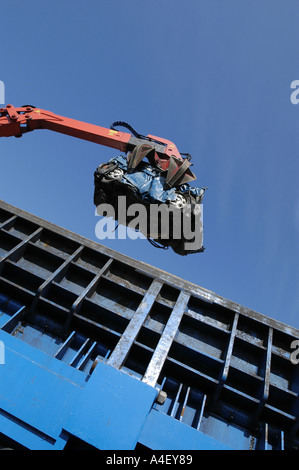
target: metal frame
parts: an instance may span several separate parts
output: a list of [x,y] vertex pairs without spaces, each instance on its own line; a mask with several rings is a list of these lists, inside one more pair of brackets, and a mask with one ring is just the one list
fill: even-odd
[[[0,307],[0,338],[17,354],[25,347],[27,355],[42,363],[52,362],[77,383],[70,396],[79,396],[86,415],[78,413],[72,421],[64,416],[60,435],[51,434],[52,446],[69,446],[79,432],[86,437],[85,443],[97,447],[108,446],[108,441],[95,438],[96,428],[88,403],[96,393],[101,376],[108,377],[106,389],[101,389],[110,413],[115,415],[114,434],[109,435],[111,446],[166,448],[190,448],[293,449],[298,447],[299,410],[298,405],[298,368],[290,359],[292,341],[299,338],[299,330],[260,314],[161,270],[132,259],[0,201]],[[123,390],[131,387],[144,405],[132,424],[133,433],[130,442],[122,442],[117,431],[117,415],[121,412],[114,401],[107,403],[107,391],[114,381]],[[134,402],[126,398],[131,408],[126,408],[125,419],[132,420]],[[8,424],[8,410],[0,400],[0,410]],[[11,373],[0,367],[0,373],[12,381]],[[16,431],[11,431],[10,437],[19,442]],[[159,399],[158,391],[163,391],[165,401]],[[179,434],[179,441],[174,439],[174,428]],[[38,420],[33,417],[31,426],[37,426]],[[41,427],[43,433],[51,432],[46,427]],[[83,416],[89,416],[88,427]]]

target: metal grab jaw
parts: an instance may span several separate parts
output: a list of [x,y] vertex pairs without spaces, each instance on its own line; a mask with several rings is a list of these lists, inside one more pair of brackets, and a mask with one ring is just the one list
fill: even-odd
[[188,183],[196,179],[195,175],[189,170],[190,162],[187,158],[182,161],[173,156],[171,156],[169,160],[169,164],[167,172],[166,181],[166,185],[169,189],[174,186],[181,185]]
[[154,161],[155,155],[155,149],[150,144],[144,143],[146,144],[141,144],[135,147],[133,151],[128,153],[127,157],[128,165],[128,173],[132,173],[136,168],[141,161],[146,157],[150,162]]
[[191,164],[188,159],[180,159],[173,155],[163,157],[163,165],[161,165],[161,160],[153,146],[147,143],[143,143],[135,147],[133,151],[128,153],[127,159],[128,161],[128,173],[132,173],[137,167],[140,162],[146,157],[152,166],[166,172],[166,187],[169,188],[188,183],[196,179],[196,176],[191,172],[189,168]]

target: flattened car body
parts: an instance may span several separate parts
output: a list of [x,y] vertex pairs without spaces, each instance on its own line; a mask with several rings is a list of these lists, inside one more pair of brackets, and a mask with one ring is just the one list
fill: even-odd
[[[140,203],[146,210],[147,222],[138,228],[152,243],[163,248],[171,247],[175,252],[182,255],[204,251],[203,239],[202,200],[205,188],[196,188],[186,184],[166,189],[166,178],[160,170],[143,161],[138,164],[137,168],[128,171],[128,165],[127,158],[123,156],[118,156],[99,166],[94,175],[94,203],[96,207],[107,203],[113,205],[115,216],[115,220],[130,227],[135,216],[128,215],[128,209],[130,205]],[[119,196],[126,196],[125,214],[119,214]]]

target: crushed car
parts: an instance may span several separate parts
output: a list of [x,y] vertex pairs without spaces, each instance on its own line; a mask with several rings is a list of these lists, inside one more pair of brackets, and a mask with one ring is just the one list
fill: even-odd
[[[134,204],[139,204],[146,209],[146,224],[139,224],[138,228],[134,226],[134,230],[140,230],[143,234],[154,246],[166,249],[170,247],[177,254],[184,255],[203,251],[203,224],[202,201],[206,188],[191,187],[188,183],[167,189],[165,172],[144,161],[139,162],[133,170],[128,167],[128,160],[126,156],[121,155],[111,159],[106,163],[99,165],[94,174],[94,203],[96,207],[109,203],[114,207],[115,221],[130,227],[136,216],[128,208]],[[121,196],[125,196],[126,206],[121,205],[121,214],[119,200]],[[152,220],[155,215],[156,219]]]

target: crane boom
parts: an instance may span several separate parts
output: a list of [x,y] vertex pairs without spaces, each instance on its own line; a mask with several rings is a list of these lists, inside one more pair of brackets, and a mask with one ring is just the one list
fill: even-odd
[[[97,207],[102,206],[108,201],[115,210],[115,220],[119,220],[118,202],[120,197],[124,195],[128,204],[140,203],[146,211],[146,221],[150,221],[143,233],[155,247],[159,241],[161,248],[172,247],[175,252],[182,255],[203,251],[203,231],[201,203],[205,188],[192,188],[189,183],[197,178],[190,169],[190,156],[184,159],[174,143],[169,140],[149,134],[145,136],[138,133],[129,125],[121,121],[114,122],[111,127],[107,128],[59,115],[52,112],[29,105],[17,107],[7,103],[7,107],[0,108],[0,137],[20,137],[29,132],[39,129],[45,129],[116,149],[127,154],[127,157],[120,156],[98,166],[94,176],[94,203]],[[163,216],[157,217],[157,231],[147,230],[151,225],[151,206],[161,209],[161,203],[166,211]],[[127,127],[130,132],[121,132],[114,127]],[[133,221],[127,215],[123,222],[128,225]],[[169,224],[165,229],[164,222],[167,217]],[[145,157],[149,163],[144,162]]]
[[188,158],[183,159],[175,144],[169,140],[152,135],[142,136],[142,138],[136,137],[132,133],[122,132],[62,116],[55,114],[52,112],[31,106],[15,107],[9,103],[6,107],[0,109],[0,137],[8,137],[12,136],[19,137],[28,132],[38,129],[46,129],[117,149],[125,153],[134,151],[133,158],[131,158],[131,168],[135,168],[146,155],[152,165],[157,167],[162,170],[167,172],[167,183],[168,187],[175,186],[178,181],[180,185],[197,179],[190,169],[190,162]]

